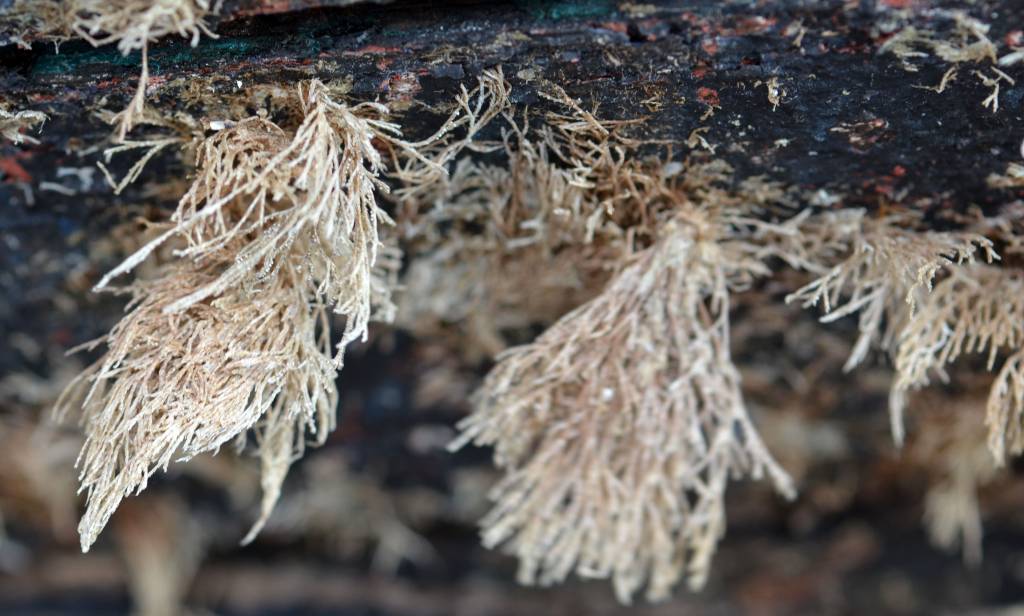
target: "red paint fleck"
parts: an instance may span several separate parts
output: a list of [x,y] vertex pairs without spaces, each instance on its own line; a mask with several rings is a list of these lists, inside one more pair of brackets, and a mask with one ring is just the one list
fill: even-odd
[[247,9],[243,8],[237,9],[231,12],[230,20],[245,17],[260,15],[267,15],[287,12],[293,9],[289,0],[278,0],[274,1],[266,0],[253,8]]
[[391,74],[381,85],[381,90],[385,92],[386,98],[390,101],[408,101],[412,99],[414,95],[422,89],[416,73],[408,72]]
[[889,8],[897,9],[901,9],[910,8],[916,4],[916,0],[882,0],[882,4]]
[[896,177],[902,177],[906,175],[906,169],[901,165],[896,165],[892,171],[892,175]]
[[600,27],[611,31],[626,34],[628,29],[628,24],[621,22],[605,22],[600,24]]
[[1007,45],[1011,47],[1019,47],[1024,46],[1024,31],[1020,30],[1015,30],[1008,33],[1004,38]]
[[888,124],[886,120],[879,118],[850,124],[844,123],[832,128],[830,132],[845,135],[849,143],[856,152],[863,153],[867,151],[878,142],[889,138],[887,132]]
[[[55,100],[56,96],[52,94],[45,94],[39,93],[30,96],[30,100],[36,103],[49,102]],[[73,96],[70,93],[66,94],[62,93],[62,96],[64,96],[64,100],[67,100]],[[75,95],[73,99],[77,100],[77,95]]]
[[863,43],[853,43],[840,47],[834,49],[837,53],[844,54],[873,53],[872,49]]
[[74,340],[71,330],[67,328],[62,328],[53,332],[50,340],[61,347],[65,347],[71,344]]
[[691,72],[691,76],[697,79],[705,77],[709,71],[709,67],[702,65],[695,67]]
[[705,87],[700,87],[697,91],[697,96],[699,101],[705,104],[716,107],[720,106],[720,100],[718,92],[713,89]]
[[5,158],[0,158],[0,172],[7,176],[7,181],[12,182],[32,182],[32,177],[17,161],[14,157],[9,157]]
[[733,36],[744,36],[763,32],[775,26],[777,22],[777,18],[767,18],[759,16],[753,17],[743,17],[733,28],[723,29],[723,33]]
[[376,45],[368,45],[358,49],[343,52],[342,55],[350,56],[373,55],[382,55],[402,52],[401,48],[397,47],[387,47]]

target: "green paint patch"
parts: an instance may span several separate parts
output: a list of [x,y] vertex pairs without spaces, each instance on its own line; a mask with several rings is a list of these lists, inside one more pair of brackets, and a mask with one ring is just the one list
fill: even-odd
[[[256,37],[243,39],[203,39],[198,46],[192,47],[187,41],[171,42],[149,50],[149,60],[152,73],[159,74],[166,68],[191,62],[214,61],[233,56],[244,56],[256,50],[273,48],[271,44],[280,44],[279,40],[268,37]],[[141,53],[137,51],[123,56],[113,44],[96,49],[87,49],[76,52],[67,52],[50,54],[39,57],[32,69],[33,75],[50,75],[77,72],[88,66],[102,65],[126,67],[136,67],[141,65]]]
[[140,61],[140,54],[136,53],[124,56],[113,45],[99,49],[76,52],[45,55],[38,58],[32,69],[32,74],[37,75],[72,73],[77,72],[83,66],[102,64],[117,66],[137,66]]
[[528,10],[535,18],[556,20],[596,18],[608,16],[615,11],[615,4],[609,0],[519,0],[515,3]]
[[198,61],[211,61],[230,56],[243,56],[261,48],[268,49],[269,40],[264,40],[261,46],[260,40],[251,38],[237,39],[223,38],[219,39],[207,39],[203,41],[196,47],[191,47],[188,43],[184,42],[150,51],[150,65],[158,73],[161,69],[161,65],[175,65]]

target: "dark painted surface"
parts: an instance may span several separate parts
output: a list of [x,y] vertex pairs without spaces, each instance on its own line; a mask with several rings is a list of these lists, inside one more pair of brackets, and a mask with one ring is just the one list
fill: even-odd
[[[1024,64],[1007,70],[1018,84],[1003,84],[998,114],[980,107],[988,92],[965,65],[957,81],[942,95],[919,87],[937,85],[948,66],[934,57],[915,60],[920,72],[907,73],[896,58],[876,53],[895,9],[869,2],[655,2],[651,12],[633,16],[613,2],[402,2],[323,9],[340,1],[228,2],[215,40],[204,39],[196,49],[172,37],[153,46],[150,108],[198,119],[236,119],[263,109],[282,119],[271,92],[312,76],[349,87],[352,100],[395,100],[416,92],[402,122],[413,137],[432,128],[438,108],[483,70],[501,65],[513,85],[516,104],[542,110],[552,105],[536,94],[546,81],[560,85],[603,118],[648,118],[638,137],[673,142],[676,158],[686,157],[688,136],[696,128],[737,171],[737,181],[756,174],[801,188],[808,201],[819,189],[840,198],[831,207],[914,208],[934,215],[979,204],[991,213],[1023,195],[987,187],[985,178],[1019,159],[1024,130]],[[0,102],[49,114],[39,146],[0,145],[0,376],[22,371],[48,375],[54,353],[103,333],[120,316],[120,298],[89,294],[90,285],[121,256],[104,241],[117,223],[169,209],[186,184],[190,165],[170,149],[150,163],[142,179],[116,197],[94,166],[110,130],[93,112],[121,109],[134,91],[138,59],[71,41],[59,49],[38,43],[31,51],[0,47]],[[920,522],[919,495],[874,478],[890,451],[882,397],[857,394],[830,410],[854,443],[860,494],[844,511],[815,511],[812,497],[790,507],[748,485],[730,491],[730,528],[707,591],[696,597],[679,588],[679,605],[694,613],[731,613],[754,604],[783,613],[885,613],[910,604],[907,614],[1022,601],[1019,514],[987,519],[986,561],[976,572],[928,546]],[[486,452],[414,454],[405,444],[416,427],[451,425],[452,409],[411,412],[410,386],[422,373],[414,341],[400,340],[396,346],[351,361],[342,377],[343,404],[329,447],[344,448],[349,464],[395,488],[418,486],[444,491],[454,466],[486,464]],[[403,570],[404,580],[415,586],[461,593],[480,577],[510,599],[524,597],[557,613],[587,613],[584,606],[612,601],[605,585],[573,585],[552,591],[519,590],[512,585],[512,563],[478,547],[472,527],[438,522],[425,531],[442,557],[434,567]],[[247,609],[220,598],[221,584],[240,563],[255,561],[289,572],[299,551],[334,577],[359,578],[352,564],[325,563],[317,546],[274,543],[273,536],[239,556],[228,539],[209,560],[213,575],[197,582],[196,595],[222,613],[342,613],[306,597],[322,588],[301,566],[292,608]],[[124,590],[102,587],[76,607],[58,597],[0,605],[0,612],[51,613],[93,606],[91,613],[123,613]],[[992,24],[990,38],[997,42],[1024,26],[1021,2],[1002,0],[970,4],[970,13]],[[891,1],[907,7],[915,26],[948,28],[948,22],[925,13],[937,3]],[[846,470],[824,465],[806,480],[809,485],[836,484]],[[453,604],[424,591],[423,608],[400,613],[450,613]],[[356,592],[351,613],[390,613]],[[787,94],[774,112],[764,82],[774,77]],[[778,361],[778,345],[767,344],[745,363]],[[111,167],[119,177],[133,160],[124,154]],[[235,537],[245,520],[231,519],[224,536]],[[792,521],[808,514],[815,518],[809,527]],[[914,599],[891,601],[908,587]],[[11,338],[16,334],[37,343],[37,349]],[[807,29],[798,47],[795,23]]]

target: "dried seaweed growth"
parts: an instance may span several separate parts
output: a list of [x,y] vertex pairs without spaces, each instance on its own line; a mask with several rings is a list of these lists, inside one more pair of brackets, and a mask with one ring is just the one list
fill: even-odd
[[659,233],[659,222],[688,198],[775,204],[783,200],[780,189],[760,180],[744,183],[739,193],[724,191],[732,172],[722,161],[671,162],[641,153],[642,143],[626,136],[639,121],[600,121],[556,88],[550,98],[564,107],[564,113],[548,113],[542,126],[532,129],[513,114],[505,113],[502,143],[498,146],[504,165],[461,159],[450,176],[413,200],[402,199],[398,228],[412,255],[399,313],[400,325],[420,335],[433,335],[455,324],[471,343],[461,347],[468,354],[494,355],[507,347],[502,331],[521,331],[537,324],[546,325],[598,294],[626,253],[630,236],[648,241]]
[[997,61],[996,45],[987,37],[990,26],[960,11],[943,11],[937,10],[930,13],[935,17],[945,18],[952,21],[952,30],[944,35],[930,30],[920,30],[914,27],[906,27],[886,41],[879,49],[879,53],[891,53],[899,58],[908,72],[917,72],[918,68],[911,63],[911,59],[926,57],[930,54],[934,55],[951,64],[988,61],[995,65]]
[[987,36],[991,27],[959,10],[936,9],[927,11],[928,16],[939,21],[952,22],[941,33],[931,30],[920,30],[912,26],[906,27],[887,40],[879,49],[879,53],[889,53],[898,57],[905,71],[917,72],[918,68],[911,60],[933,55],[951,65],[937,86],[915,86],[941,93],[956,79],[962,64],[986,64],[986,70],[971,70],[972,75],[991,91],[980,104],[994,113],[998,112],[1001,86],[1003,82],[1010,86],[1015,85],[1015,80],[998,67],[1012,64],[1012,54],[999,59],[996,44]]
[[[723,495],[728,475],[770,475],[784,494],[792,490],[787,477],[768,455],[747,417],[728,350],[728,290],[745,288],[769,271],[766,262],[778,258],[794,267],[824,273],[819,262],[844,252],[850,228],[858,228],[861,214],[795,215],[782,225],[765,224],[753,215],[787,203],[785,191],[756,177],[732,187],[732,170],[719,161],[680,163],[640,156],[639,144],[620,133],[630,122],[601,122],[557,90],[552,98],[567,107],[566,115],[549,114],[546,125],[532,134],[509,118],[503,142],[508,167],[492,167],[464,161],[425,203],[428,207],[402,219],[404,234],[426,250],[409,269],[410,310],[402,319],[434,313],[450,322],[468,320],[469,337],[490,351],[504,348],[496,327],[547,323],[586,296],[597,296],[560,319],[534,343],[504,353],[476,399],[477,411],[462,424],[463,434],[453,447],[471,442],[496,445],[496,463],[508,473],[492,494],[497,504],[483,523],[485,545],[506,544],[521,559],[520,579],[527,583],[553,584],[574,571],[585,577],[612,577],[620,600],[627,601],[645,585],[649,598],[662,598],[683,575],[699,588],[724,525]],[[655,244],[635,255],[632,246]],[[549,285],[546,272],[561,283]]]
[[988,444],[998,466],[1003,466],[1007,455],[1016,456],[1024,452],[1024,351],[1017,351],[1006,360],[991,388],[986,408],[986,417],[985,424],[989,427]]
[[[139,118],[137,123],[147,125],[147,131],[142,134],[136,134],[132,138],[119,140],[102,150],[102,160],[96,163],[115,195],[120,194],[141,176],[149,162],[166,149],[173,146],[183,160],[193,161],[196,157],[194,149],[206,140],[204,130],[209,126],[209,121],[202,121],[183,112],[163,113],[153,108],[145,108]],[[114,157],[124,157],[134,156],[134,160],[122,177],[117,179],[108,167]],[[108,110],[100,110],[95,115],[110,125],[117,122],[117,114]]]
[[987,184],[991,187],[996,188],[1005,188],[1009,189],[1018,188],[1024,188],[1024,165],[1017,163],[1008,163],[1005,174],[990,174],[986,179]]
[[[787,301],[799,300],[806,306],[821,304],[825,312],[824,323],[858,313],[860,335],[844,368],[849,371],[863,361],[873,346],[891,355],[897,372],[890,393],[891,430],[898,445],[904,438],[903,416],[908,393],[927,387],[935,376],[947,382],[945,368],[966,353],[987,353],[987,368],[992,371],[999,356],[1008,356],[991,389],[987,408],[988,444],[998,466],[1009,456],[1024,452],[1024,378],[1021,350],[1024,339],[1024,285],[1020,271],[977,263],[978,254],[989,263],[999,259],[989,238],[972,231],[952,232],[916,231],[904,217],[891,217],[879,220],[866,219],[849,233],[849,253],[826,273],[787,297]],[[970,226],[1003,241],[1010,253],[1016,252],[1018,217],[1010,208],[1000,219],[981,219]]]
[[702,586],[716,545],[725,528],[724,493],[729,477],[770,477],[781,494],[794,494],[789,478],[766,451],[746,412],[739,387],[739,376],[729,353],[729,286],[765,271],[760,262],[746,258],[739,244],[721,241],[722,229],[703,212],[694,211],[669,223],[657,244],[636,254],[599,296],[562,318],[531,344],[505,352],[477,395],[477,410],[459,425],[463,432],[454,449],[471,442],[495,446],[495,463],[507,473],[491,494],[497,504],[483,521],[485,546],[504,544],[519,557],[521,583],[557,583],[574,571],[584,577],[612,578],[618,599],[626,602],[646,584],[649,599],[661,599],[683,575],[694,589]]
[[507,166],[482,165],[467,159],[460,160],[449,177],[433,185],[433,191],[414,200],[400,195],[405,206],[400,223],[402,235],[415,250],[400,311],[401,325],[421,334],[435,330],[439,322],[462,324],[470,333],[469,338],[488,355],[500,352],[505,346],[498,331],[551,322],[592,296],[607,277],[607,263],[616,261],[621,253],[621,230],[601,229],[598,241],[592,241],[597,229],[587,229],[586,218],[601,214],[600,194],[584,173],[610,183],[616,180],[611,169],[590,167],[567,151],[565,160],[558,155],[565,150],[611,153],[611,145],[621,140],[601,124],[599,134],[570,133],[551,125],[535,141],[527,130],[514,125],[512,116],[505,116],[508,127],[501,148],[507,158]]
[[[175,460],[185,460],[236,439],[241,448],[252,430],[262,465],[263,498],[260,517],[244,541],[250,541],[267,520],[292,461],[301,455],[309,434],[318,445],[333,428],[336,394],[334,380],[349,342],[366,336],[370,317],[391,318],[394,313],[389,299],[399,256],[381,241],[378,226],[390,221],[375,199],[388,188],[381,179],[385,160],[378,148],[386,148],[410,186],[434,181],[448,159],[469,142],[480,121],[506,102],[507,90],[499,72],[487,73],[473,95],[463,90],[455,113],[431,139],[414,143],[400,140],[398,126],[383,119],[389,110],[379,103],[348,106],[332,101],[322,83],[314,81],[298,87],[299,125],[293,132],[255,116],[208,138],[199,149],[197,177],[162,232],[102,279],[96,289],[105,289],[114,277],[134,269],[161,246],[175,247],[173,260],[159,267],[157,275],[128,287],[133,297],[130,311],[103,340],[109,350],[70,387],[57,405],[63,415],[84,395],[86,441],[80,457],[82,489],[88,492],[87,508],[79,527],[83,550],[87,550],[123,498],[144,489],[149,477]],[[345,317],[344,330],[332,359],[329,326],[329,309]]]
[[[547,259],[537,251],[524,251],[514,256],[493,253],[469,254],[454,246],[414,259],[403,275],[397,310],[396,325],[419,336],[453,338],[456,346],[452,351],[471,361],[489,358],[503,351],[509,345],[503,332],[524,331],[537,324],[549,324],[594,295],[593,282],[583,279],[579,256],[565,252]],[[444,334],[450,326],[453,330],[450,335]]]
[[986,430],[981,418],[983,398],[966,394],[956,395],[923,395],[914,408],[920,426],[910,444],[908,457],[931,475],[925,499],[925,512],[924,521],[934,544],[941,548],[953,551],[959,546],[965,563],[974,567],[981,563],[983,530],[978,491],[996,479],[999,472],[986,445]]
[[266,444],[283,431],[304,436],[307,430],[322,440],[333,426],[336,395],[324,306],[309,301],[296,271],[283,272],[252,293],[231,293],[207,302],[197,303],[182,312],[168,315],[163,309],[189,290],[210,282],[223,261],[214,261],[202,268],[186,262],[168,267],[158,279],[136,283],[132,288],[133,308],[104,339],[109,351],[71,386],[56,406],[63,415],[83,395],[85,442],[79,458],[81,487],[88,495],[87,507],[79,526],[83,550],[87,550],[123,498],[144,489],[151,475],[174,461],[186,460],[205,451],[212,451],[255,428],[261,456],[279,461],[279,447]]
[[237,287],[255,284],[269,276],[289,257],[298,258],[307,277],[315,283],[315,292],[347,319],[339,350],[355,339],[365,338],[367,324],[377,309],[390,310],[389,292],[375,269],[382,246],[379,227],[392,221],[377,203],[375,194],[389,191],[381,178],[385,164],[378,147],[390,148],[392,155],[406,162],[398,174],[410,186],[428,184],[444,174],[444,165],[456,152],[449,136],[462,127],[473,133],[494,107],[505,105],[507,94],[500,72],[484,74],[481,87],[472,94],[463,91],[458,109],[440,131],[426,141],[414,143],[399,139],[399,126],[383,119],[389,111],[382,105],[370,102],[351,107],[331,101],[325,86],[317,81],[299,87],[299,100],[303,121],[294,134],[262,118],[249,118],[211,137],[199,148],[199,175],[171,218],[174,226],[106,275],[96,287],[102,290],[113,278],[132,269],[158,247],[174,236],[185,238],[187,245],[177,253],[181,258],[198,259],[240,237],[244,242],[230,267],[213,280],[165,308],[168,312],[180,311],[195,303]]
[[267,532],[292,539],[313,536],[332,555],[351,558],[370,552],[372,556],[371,567],[382,574],[394,574],[404,561],[419,565],[428,563],[437,556],[430,543],[416,532],[405,518],[411,501],[420,509],[441,505],[436,502],[437,495],[431,492],[425,494],[416,489],[400,490],[385,490],[380,482],[364,474],[352,471],[343,456],[327,452],[309,461],[302,469],[305,486],[282,502],[267,528]]
[[191,516],[182,502],[170,494],[155,494],[136,500],[121,510],[112,523],[112,530],[117,541],[119,554],[125,560],[129,587],[134,605],[134,613],[147,616],[172,616],[191,613],[183,604],[206,551],[204,531],[199,520]]
[[115,195],[120,194],[125,188],[136,180],[142,173],[149,161],[166,148],[172,145],[181,145],[182,139],[178,137],[159,138],[136,140],[125,140],[113,147],[105,149],[103,153],[105,161],[109,165],[112,156],[125,152],[141,151],[141,155],[132,165],[122,179],[116,181],[104,162],[97,162],[97,166],[101,171],[108,184],[112,188]]
[[[1013,201],[1004,205],[996,216],[986,216],[978,209],[972,209],[962,221],[970,230],[982,234],[991,239],[999,245],[1001,255],[1015,259],[1017,255],[1024,254],[1024,201]],[[1021,172],[1024,178],[1024,167]]]
[[[17,520],[44,532],[50,532],[59,537],[73,537],[77,500],[74,494],[75,477],[70,468],[80,443],[76,435],[56,430],[33,417],[31,423],[12,414],[5,414],[0,417],[0,516],[6,516],[7,521]],[[3,524],[0,520],[0,545],[3,541]],[[49,396],[47,402],[52,402],[53,398]]]
[[23,131],[42,124],[47,118],[46,114],[35,111],[20,111],[12,113],[0,108],[0,135],[16,144],[26,143],[33,144],[40,143],[36,139],[23,133]]
[[[853,314],[858,314],[859,337],[844,368],[849,371],[863,361],[873,346],[895,354],[898,346],[902,347],[905,332],[915,318],[917,305],[931,288],[935,277],[953,266],[972,262],[979,250],[990,261],[996,258],[991,242],[978,234],[968,233],[919,232],[901,226],[912,222],[897,216],[883,219],[864,219],[858,228],[850,229],[848,254],[826,273],[787,297],[787,301],[801,301],[805,307],[821,304],[825,314],[821,320],[826,323]],[[903,441],[902,400],[899,394],[906,387],[898,380],[894,390],[892,409],[892,428],[897,444]]]
[[206,17],[217,10],[211,0],[71,0],[67,14],[71,30],[94,46],[98,46],[116,43],[120,52],[126,56],[137,50],[141,51],[141,72],[136,92],[128,106],[113,119],[116,124],[115,135],[117,141],[123,141],[128,133],[140,120],[144,111],[146,89],[149,77],[148,46],[163,36],[177,34],[190,40],[193,46],[197,45],[201,35],[217,38],[205,23]]
[[0,18],[4,30],[10,34],[10,41],[16,44],[23,49],[31,49],[30,40],[41,40],[54,43],[59,50],[60,43],[71,38],[68,15],[71,3],[60,0],[16,0],[6,8]]
[[1019,271],[979,265],[953,270],[948,278],[939,283],[901,333],[895,360],[897,375],[890,400],[895,414],[905,405],[905,393],[928,385],[933,374],[946,379],[944,368],[965,353],[987,353],[987,369],[992,370],[1000,354],[1010,354],[990,393],[986,423],[989,428],[989,447],[998,463],[1002,464],[1007,453],[1014,454],[1021,452],[1021,415],[1024,409],[1020,402],[1020,353],[1024,337],[1024,279]]

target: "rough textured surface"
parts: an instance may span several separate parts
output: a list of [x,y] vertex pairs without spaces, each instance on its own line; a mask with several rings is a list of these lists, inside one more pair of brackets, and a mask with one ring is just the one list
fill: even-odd
[[[163,114],[190,119],[230,119],[268,107],[273,90],[310,76],[347,85],[352,98],[408,102],[412,131],[428,107],[449,100],[459,83],[468,83],[485,68],[502,65],[512,81],[518,105],[544,106],[536,91],[549,81],[561,85],[587,108],[597,106],[604,117],[649,118],[641,137],[672,142],[681,154],[694,129],[743,176],[760,175],[822,195],[830,206],[907,207],[936,212],[979,205],[991,211],[1015,197],[1010,189],[990,189],[984,179],[1019,157],[1024,79],[1002,87],[998,114],[980,106],[990,91],[966,68],[943,94],[921,88],[938,84],[949,65],[933,56],[915,61],[920,72],[907,73],[894,55],[878,55],[879,44],[889,35],[878,30],[898,12],[884,4],[823,2],[734,3],[704,2],[619,7],[609,2],[452,3],[444,7],[411,3],[284,11],[314,5],[313,1],[228,3],[218,40],[203,39],[196,48],[172,37],[153,46],[149,105]],[[46,287],[37,265],[15,279],[9,274],[46,249],[57,259],[83,259],[82,249],[67,246],[79,231],[93,238],[106,222],[126,217],[126,208],[171,204],[186,172],[172,147],[150,164],[143,179],[115,197],[94,166],[110,130],[94,112],[121,109],[133,92],[139,58],[72,40],[59,48],[37,43],[30,52],[8,45],[0,55],[0,102],[49,114],[38,147],[0,146],[0,200],[5,204],[2,295],[19,304]],[[973,4],[971,13],[992,22],[991,40],[1000,42],[1015,30],[1013,2]],[[891,3],[905,8],[906,23],[949,28],[949,21],[925,15],[926,3]],[[774,110],[765,83],[774,78],[785,93]],[[134,159],[131,153],[116,156],[112,168],[119,177]],[[9,331],[11,305],[6,305],[0,318]]]
[[[226,1],[215,40],[203,39],[196,48],[172,37],[152,46],[148,107],[176,120],[173,127],[139,128],[137,135],[188,135],[203,132],[202,120],[228,120],[275,108],[275,93],[313,75],[361,100],[380,98],[404,108],[409,132],[425,132],[458,87],[498,64],[512,82],[516,104],[540,110],[551,104],[537,93],[553,82],[606,118],[648,118],[636,137],[671,143],[677,158],[686,156],[694,129],[737,171],[736,181],[759,174],[792,188],[800,200],[821,206],[922,210],[937,227],[976,204],[992,214],[1024,196],[1022,189],[991,189],[985,178],[1020,160],[1024,126],[1024,63],[1005,69],[1017,84],[1002,83],[996,114],[981,106],[990,91],[967,64],[944,93],[931,91],[951,65],[935,57],[916,58],[914,74],[879,47],[901,23],[948,32],[950,21],[928,11],[936,7],[964,8],[963,3],[890,0],[883,2],[656,2],[639,6],[600,1],[550,1],[351,4],[348,0]],[[740,609],[758,613],[928,613],[1018,602],[1024,595],[1019,565],[1021,482],[989,496],[985,563],[974,571],[928,546],[920,524],[920,477],[893,460],[880,389],[865,388],[848,400],[816,389],[812,397],[852,443],[847,464],[825,463],[807,473],[808,488],[798,505],[784,506],[756,488],[730,492],[730,530],[706,593],[630,613],[732,613]],[[88,291],[126,248],[108,234],[120,223],[169,209],[185,187],[189,166],[172,147],[157,155],[137,182],[116,196],[95,167],[111,130],[95,112],[122,109],[134,91],[139,59],[74,41],[59,46],[0,47],[0,105],[47,113],[39,145],[0,146],[0,377],[24,373],[47,377],[58,368],[60,351],[106,331],[120,314],[121,302]],[[440,557],[431,566],[405,566],[402,579],[366,582],[359,572],[369,558],[338,559],[305,545],[321,564],[294,564],[302,539],[270,537],[239,556],[230,541],[219,544],[192,594],[193,602],[227,613],[286,613],[290,609],[402,614],[497,613],[618,613],[605,587],[575,584],[565,589],[520,591],[511,585],[512,562],[478,548],[471,525],[454,518],[424,528]],[[369,469],[391,487],[454,490],[453,471],[479,463],[487,454],[474,452],[453,459],[435,449],[426,454],[409,446],[414,434],[443,432],[457,413],[441,409],[411,413],[411,384],[441,363],[435,349],[399,338],[389,351],[387,341],[345,369],[340,427],[329,445],[343,449],[356,468]],[[102,552],[86,565],[78,556],[36,560],[20,569],[3,560],[1,567],[23,573],[0,584],[0,612],[35,613],[69,608],[52,597],[87,597],[96,614],[124,610],[123,572]],[[1005,50],[1024,25],[1016,0],[989,0],[966,5],[970,13],[993,27],[988,36]],[[190,478],[191,509],[224,511],[223,496]],[[747,364],[775,362],[783,341],[767,339]],[[25,546],[49,545],[34,530],[13,529]],[[131,153],[115,157],[111,168],[119,178],[135,159]],[[790,343],[788,361],[809,363],[813,358]],[[775,109],[767,83],[774,78],[783,94]],[[831,385],[844,382],[834,364]]]

